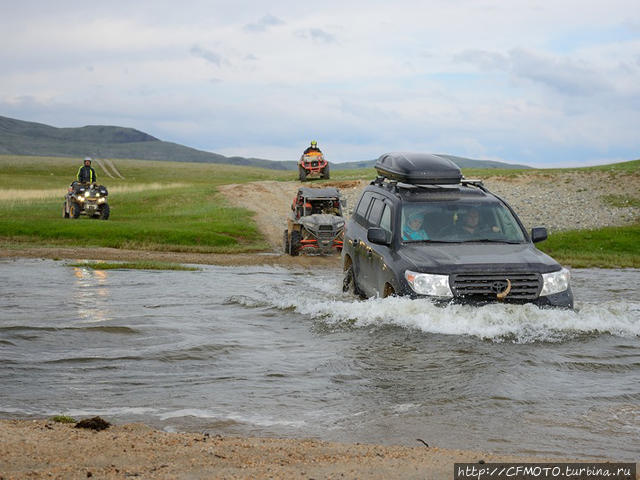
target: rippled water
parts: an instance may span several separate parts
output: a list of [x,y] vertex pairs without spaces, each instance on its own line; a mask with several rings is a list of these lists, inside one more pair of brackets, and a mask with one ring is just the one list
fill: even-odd
[[341,273],[329,269],[316,272],[269,267],[203,267],[199,272],[110,270],[100,271],[70,267],[64,262],[33,260],[0,261],[0,418],[18,418],[67,414],[78,417],[99,414],[114,422],[141,421],[169,430],[206,431],[224,434],[311,437],[330,440],[416,445],[416,437],[436,446],[504,452],[636,460],[640,442],[640,270],[577,270],[573,271],[577,311],[542,310],[532,306],[436,307],[428,302],[395,298],[358,301],[340,293]]

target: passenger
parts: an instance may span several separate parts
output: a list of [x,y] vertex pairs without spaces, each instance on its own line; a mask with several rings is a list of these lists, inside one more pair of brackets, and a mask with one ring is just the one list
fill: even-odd
[[317,146],[317,142],[314,140],[312,140],[309,147],[306,148],[303,153],[304,155],[308,154],[312,152],[322,153],[320,149]]
[[85,157],[84,161],[84,165],[79,168],[77,175],[77,181],[80,183],[93,183],[97,182],[97,177],[95,171],[91,166],[91,162],[92,162],[90,157]]
[[403,240],[413,240],[417,241],[424,240],[428,240],[429,236],[423,228],[424,216],[424,212],[414,212],[409,215],[403,229]]

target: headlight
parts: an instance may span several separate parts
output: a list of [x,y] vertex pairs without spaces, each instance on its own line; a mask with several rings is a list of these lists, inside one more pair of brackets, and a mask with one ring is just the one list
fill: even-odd
[[100,192],[96,192],[95,196],[96,194],[96,197],[100,197]]
[[85,199],[81,196],[79,198],[78,196],[78,201],[82,203],[82,201],[83,203]]
[[98,203],[103,203],[105,202],[105,198],[99,198],[98,201]]
[[84,196],[87,197],[91,196],[90,195],[90,193],[91,192],[88,191],[84,192]]
[[550,273],[542,274],[543,282],[543,287],[540,296],[544,296],[562,292],[569,288],[570,278],[570,271],[563,267],[560,271]]
[[405,277],[414,292],[421,295],[427,295],[437,297],[454,297],[449,285],[449,275],[441,275],[421,273],[405,270]]

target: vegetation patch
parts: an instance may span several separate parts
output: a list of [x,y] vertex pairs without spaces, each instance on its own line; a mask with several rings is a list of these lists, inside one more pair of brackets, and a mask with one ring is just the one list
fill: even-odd
[[597,267],[602,268],[640,268],[640,223],[625,227],[609,227],[593,230],[581,230],[558,232],[550,235],[547,240],[536,245],[539,249],[552,256],[561,263],[577,268]]
[[611,206],[616,207],[622,208],[627,207],[640,207],[640,198],[632,196],[626,195],[622,195],[610,194],[602,197],[605,203]]
[[73,417],[64,415],[56,415],[51,418],[52,422],[63,423],[76,423],[76,421]]
[[131,269],[148,270],[165,270],[188,271],[197,271],[201,270],[200,268],[181,265],[172,263],[151,261],[121,262],[88,262],[68,264],[69,267],[89,268],[95,270]]

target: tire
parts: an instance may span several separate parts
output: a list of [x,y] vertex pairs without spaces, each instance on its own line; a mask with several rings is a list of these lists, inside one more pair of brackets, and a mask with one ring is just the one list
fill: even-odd
[[350,294],[354,296],[360,296],[359,290],[358,290],[354,273],[353,264],[351,264],[348,269],[344,271],[343,284],[343,292]]
[[288,254],[289,252],[289,246],[288,229],[286,229],[284,230],[283,239],[283,249],[285,254]]
[[69,213],[67,210],[66,200],[63,204],[62,215],[63,218],[68,219],[69,217]]
[[291,241],[289,247],[289,254],[292,256],[297,256],[299,255],[300,245],[300,238],[301,240],[300,232],[296,231],[292,231],[291,234]]
[[323,168],[323,173],[322,178],[326,179],[330,179],[330,168],[328,163],[324,169]]
[[99,218],[103,220],[108,220],[110,215],[110,209],[109,205],[105,203],[102,207]]
[[78,219],[80,215],[81,209],[80,205],[76,202],[72,201],[70,202],[69,211],[69,215],[74,219]]
[[385,286],[383,294],[383,298],[386,298],[391,296],[395,296],[395,290],[388,282]]
[[306,169],[302,168],[304,167],[299,167],[299,180],[302,182],[306,181],[307,173]]

